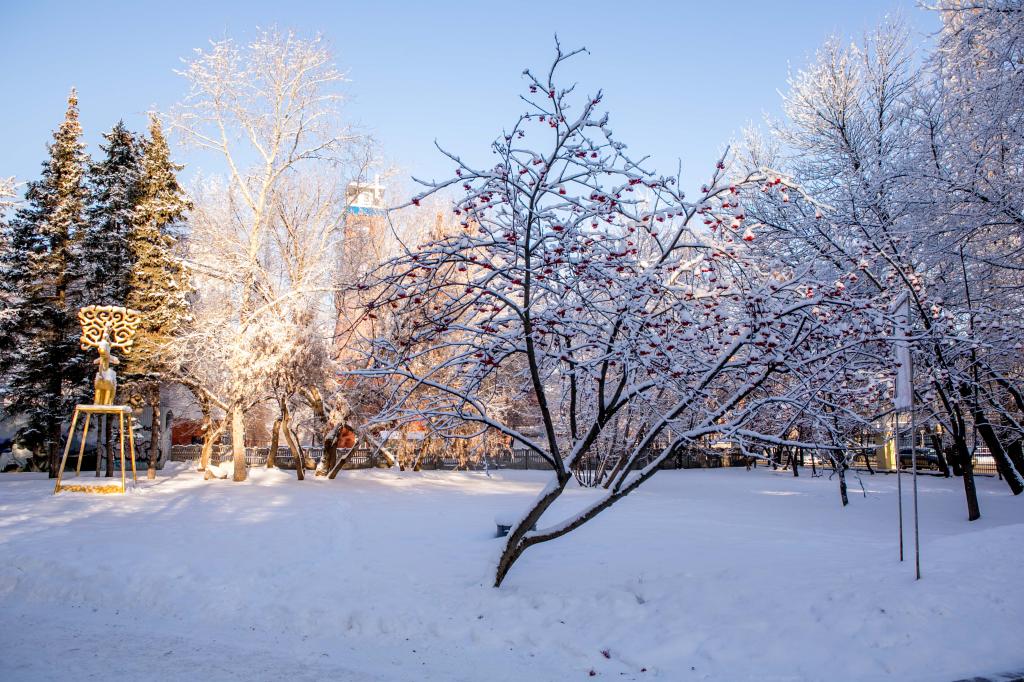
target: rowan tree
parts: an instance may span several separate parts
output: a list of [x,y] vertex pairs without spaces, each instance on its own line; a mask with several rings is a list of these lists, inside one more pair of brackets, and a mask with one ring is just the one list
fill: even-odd
[[[608,116],[598,111],[603,95],[581,97],[555,80],[560,66],[575,53],[559,50],[552,66],[542,78],[525,71],[528,110],[492,144],[496,165],[478,169],[452,153],[455,175],[413,199],[414,205],[436,191],[460,187],[464,193],[453,208],[463,232],[418,245],[379,269],[365,286],[380,292],[367,306],[367,315],[412,325],[375,338],[374,366],[360,376],[389,376],[396,382],[383,416],[400,416],[408,407],[440,423],[477,423],[516,439],[552,466],[552,479],[509,533],[494,579],[497,586],[527,547],[560,537],[587,522],[644,483],[679,449],[708,436],[750,435],[753,416],[785,398],[765,392],[773,378],[794,373],[815,381],[822,358],[859,342],[872,325],[837,326],[833,306],[847,311],[848,319],[860,318],[861,303],[846,297],[844,281],[818,279],[811,268],[791,269],[757,246],[757,226],[748,221],[740,197],[748,185],[805,199],[790,181],[764,168],[733,178],[722,160],[693,200],[685,198],[676,178],[656,175],[631,158],[610,129]],[[581,512],[530,531],[565,490],[577,461],[590,455],[603,432],[631,405],[653,413],[643,434],[625,454],[604,491]],[[523,383],[537,408],[540,435],[525,434],[491,412],[484,393],[497,370],[521,366]],[[437,353],[446,360],[424,368],[416,360]],[[425,389],[432,398],[427,406],[417,399]]]

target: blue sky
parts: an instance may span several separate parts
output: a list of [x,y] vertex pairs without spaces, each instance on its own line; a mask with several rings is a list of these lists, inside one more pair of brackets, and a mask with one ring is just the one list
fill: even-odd
[[[122,117],[133,129],[144,130],[147,109],[165,110],[184,95],[186,83],[172,72],[195,47],[205,46],[211,38],[251,36],[256,25],[323,33],[331,41],[339,65],[349,73],[347,112],[352,120],[375,132],[388,161],[406,174],[440,177],[451,171],[432,145],[434,140],[470,159],[487,163],[489,142],[520,113],[521,73],[524,67],[542,68],[550,60],[556,31],[565,47],[586,46],[591,55],[578,57],[568,73],[586,93],[603,87],[615,132],[635,154],[650,154],[660,171],[671,171],[681,158],[687,183],[699,184],[725,143],[749,122],[777,113],[789,67],[799,67],[831,33],[855,38],[889,14],[903,15],[916,42],[924,42],[939,25],[935,14],[918,9],[914,0],[674,2],[559,2],[366,2],[252,1],[235,3],[173,2],[0,2],[0,59],[4,97],[0,112],[0,176],[36,177],[51,132],[62,116],[68,88],[78,86],[84,131],[93,151],[100,134]],[[180,161],[191,161],[183,150],[175,150]]]

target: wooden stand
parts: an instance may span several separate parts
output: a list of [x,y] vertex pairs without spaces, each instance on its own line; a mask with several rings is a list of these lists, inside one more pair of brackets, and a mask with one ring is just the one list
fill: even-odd
[[[57,476],[54,494],[63,490],[67,491],[101,493],[126,493],[125,447],[124,438],[125,417],[127,417],[128,433],[133,484],[137,481],[136,474],[134,437],[132,425],[132,409],[128,406],[88,404],[80,404],[75,407],[65,447]],[[74,436],[78,419],[80,413],[84,413],[85,417],[75,474],[76,478],[80,475],[81,468],[91,415],[118,415],[121,470],[121,486],[114,485],[92,486],[78,484],[62,485],[62,477]],[[97,436],[100,436],[99,418],[97,420]]]

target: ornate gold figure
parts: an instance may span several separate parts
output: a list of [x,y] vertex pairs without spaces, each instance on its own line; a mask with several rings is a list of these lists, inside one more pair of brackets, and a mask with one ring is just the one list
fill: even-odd
[[141,314],[137,311],[123,307],[91,305],[80,309],[78,315],[82,328],[80,346],[84,350],[96,347],[99,357],[93,362],[99,366],[94,382],[95,394],[94,405],[112,405],[116,394],[117,376],[111,365],[119,365],[119,360],[110,353],[112,349],[127,349],[133,344],[134,336],[141,321]]
[[[126,420],[133,482],[136,478],[132,407],[112,404],[116,395],[117,377],[113,365],[119,364],[119,360],[111,354],[112,349],[126,349],[130,347],[142,318],[138,311],[116,306],[93,306],[82,307],[77,315],[82,327],[80,347],[84,350],[96,347],[99,357],[93,362],[99,366],[94,381],[94,404],[78,404],[74,410],[65,448],[58,473],[54,493],[63,490],[85,492],[126,492],[125,454],[124,440]],[[120,439],[121,487],[113,486],[62,485],[62,477],[80,414],[85,415],[75,475],[79,477],[91,415],[114,415],[118,417]],[[99,419],[97,419],[97,438],[99,435]]]

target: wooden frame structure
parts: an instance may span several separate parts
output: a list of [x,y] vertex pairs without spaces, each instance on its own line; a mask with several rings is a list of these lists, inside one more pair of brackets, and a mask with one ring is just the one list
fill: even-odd
[[[130,348],[142,318],[139,312],[125,307],[91,305],[79,309],[78,317],[82,330],[80,345],[83,351],[95,347],[100,357],[93,362],[99,366],[94,383],[95,391],[93,404],[79,404],[75,407],[63,454],[57,474],[54,495],[63,490],[92,493],[126,493],[126,478],[124,437],[126,416],[130,448],[133,485],[137,483],[132,410],[129,406],[113,404],[117,386],[117,377],[112,365],[119,365],[119,360],[111,354],[111,350]],[[63,475],[74,437],[80,412],[85,416],[75,473],[76,479],[80,474],[85,445],[88,437],[90,418],[94,415],[118,416],[121,466],[121,485],[86,485],[80,484],[62,485]],[[97,442],[100,437],[100,421],[97,417]]]
[[[75,407],[55,485],[54,495],[62,491],[96,493],[126,493],[125,442],[125,422],[127,422],[133,485],[137,482],[136,472],[132,409],[128,406],[88,404],[80,404]],[[114,415],[118,416],[121,471],[121,484],[102,485],[62,484],[64,471],[75,433],[80,412],[85,414],[75,474],[76,479],[80,474],[83,456],[88,433],[91,415]],[[97,438],[99,438],[101,420],[97,418]]]

